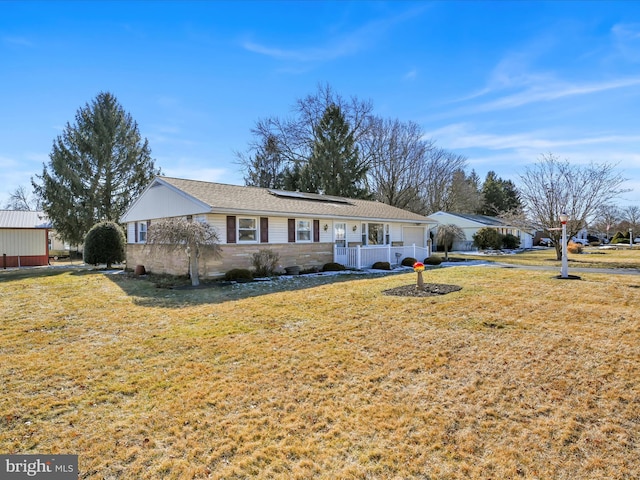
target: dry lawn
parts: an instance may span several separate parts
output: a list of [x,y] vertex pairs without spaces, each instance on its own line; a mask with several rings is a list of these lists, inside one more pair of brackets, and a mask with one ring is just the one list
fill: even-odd
[[[589,246],[584,248],[582,254],[573,254],[569,252],[567,257],[569,268],[608,268],[631,269],[640,269],[640,246],[629,249],[629,247],[619,247],[619,249],[609,249]],[[557,260],[554,248],[543,248],[507,255],[468,255],[452,254],[451,256],[461,260],[476,259],[522,265],[539,265],[549,267],[555,266],[560,270],[561,261]]]
[[242,286],[193,290],[163,290],[139,279],[96,273],[57,271],[0,275],[1,320],[0,330],[0,453],[78,453],[82,478],[95,479],[491,479],[638,479],[640,464],[640,276],[583,274],[580,281],[555,280],[549,272],[464,266],[425,272],[425,281],[463,286],[459,292],[427,298],[385,296],[381,291],[415,282],[414,273],[342,281],[303,289],[242,297]]

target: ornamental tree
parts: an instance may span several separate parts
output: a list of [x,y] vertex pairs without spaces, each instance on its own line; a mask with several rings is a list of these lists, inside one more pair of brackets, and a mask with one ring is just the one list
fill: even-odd
[[453,224],[443,224],[438,226],[436,237],[436,241],[438,245],[444,245],[445,256],[445,260],[448,260],[448,250],[450,245],[452,246],[453,242],[457,240],[462,241],[466,238],[465,234],[461,227]]
[[206,222],[194,221],[189,221],[183,218],[172,218],[154,223],[149,227],[147,234],[147,248],[162,250],[168,254],[183,252],[186,257],[189,275],[193,286],[199,286],[199,259],[204,252],[208,253],[215,258],[220,257],[221,249],[219,245],[219,237],[216,229]]
[[85,238],[83,252],[83,258],[85,263],[95,265],[105,263],[107,268],[111,268],[112,264],[122,262],[125,258],[125,246],[126,242],[123,229],[116,222],[101,222],[96,224],[90,229]]

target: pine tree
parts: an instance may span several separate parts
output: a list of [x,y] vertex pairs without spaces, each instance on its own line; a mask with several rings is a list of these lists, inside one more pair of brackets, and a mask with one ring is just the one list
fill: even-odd
[[494,216],[507,212],[518,210],[522,208],[522,206],[517,189],[512,181],[499,178],[494,171],[489,171],[483,184],[482,193],[484,197],[484,201],[482,206],[478,213],[485,215]]
[[254,186],[268,188],[282,189],[285,184],[285,171],[284,166],[285,162],[278,142],[278,138],[274,135],[270,135],[265,139],[263,144],[257,147],[254,155],[247,158],[243,155],[239,154],[241,161],[245,168],[246,172],[244,179],[247,186]]
[[94,224],[103,221],[118,221],[131,202],[159,171],[155,169],[147,139],[141,138],[136,122],[126,113],[112,94],[102,92],[94,100],[76,113],[74,125],[67,124],[62,134],[55,139],[48,166],[44,166],[42,175],[35,175],[39,182],[32,179],[35,191],[42,201],[42,207],[51,220],[59,236],[65,241],[73,245],[82,244],[85,235]]
[[365,183],[367,168],[361,160],[359,155],[359,151],[354,141],[353,133],[340,108],[335,105],[329,105],[315,129],[316,138],[309,161],[300,170],[298,188],[303,191],[354,198],[370,198],[370,194],[366,188]]

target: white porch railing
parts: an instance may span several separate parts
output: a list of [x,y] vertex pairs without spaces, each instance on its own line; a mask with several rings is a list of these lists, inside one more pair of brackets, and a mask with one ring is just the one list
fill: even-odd
[[334,261],[350,268],[358,269],[369,268],[377,261],[388,262],[392,265],[399,263],[406,257],[411,257],[421,261],[430,256],[430,249],[427,247],[419,247],[415,245],[407,246],[393,246],[389,245],[375,246],[363,246],[343,247],[334,245]]

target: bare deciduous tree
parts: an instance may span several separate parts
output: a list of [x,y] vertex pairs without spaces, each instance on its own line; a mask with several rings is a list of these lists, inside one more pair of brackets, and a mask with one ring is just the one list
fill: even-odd
[[429,150],[425,163],[424,170],[424,176],[421,180],[420,185],[420,194],[425,204],[425,214],[430,214],[439,211],[453,211],[456,205],[455,198],[452,194],[452,186],[456,172],[464,171],[466,164],[466,158],[440,148],[434,148]]
[[191,221],[181,218],[174,218],[156,222],[150,226],[147,233],[147,248],[164,250],[168,254],[183,250],[187,258],[189,275],[193,286],[199,286],[199,267],[198,260],[205,251],[214,257],[219,257],[221,252],[218,233],[209,223],[197,221]]
[[458,240],[462,241],[466,239],[465,233],[460,226],[453,224],[440,224],[437,229],[436,240],[437,245],[443,245],[445,253],[445,260],[448,260],[448,253],[449,245],[452,245],[454,241]]
[[373,104],[369,101],[362,101],[355,97],[345,98],[334,92],[329,84],[319,85],[316,93],[297,100],[292,110],[294,115],[289,118],[268,117],[257,121],[252,131],[254,140],[249,144],[249,154],[235,153],[240,165],[247,172],[247,160],[252,152],[257,152],[267,144],[269,139],[276,139],[278,147],[278,161],[284,161],[287,167],[293,169],[295,165],[305,164],[311,156],[314,146],[318,140],[317,136],[318,126],[328,107],[337,106],[343,114],[353,135],[354,144],[362,151],[360,168],[367,167],[369,160],[367,153],[360,145],[369,128],[369,118],[373,109]]
[[640,223],[640,207],[634,205],[626,207],[622,210],[623,217],[628,223],[628,228],[631,228],[636,234],[640,234],[638,230],[638,226]]
[[593,223],[593,226],[600,234],[604,233],[608,242],[610,236],[610,231],[617,228],[617,226],[621,219],[621,211],[616,205],[603,205],[598,212]]
[[570,164],[567,160],[562,161],[556,156],[550,153],[541,156],[538,162],[525,170],[524,174],[520,176],[521,182],[520,187],[521,199],[528,213],[537,224],[548,231],[555,244],[557,259],[561,259],[561,232],[555,229],[560,226],[559,215],[565,211],[569,216],[567,227],[568,238],[573,237],[595,217],[601,208],[626,190],[621,187],[626,179],[614,171],[614,166],[606,163],[583,166]]
[[38,199],[28,192],[26,188],[22,185],[20,185],[11,193],[7,202],[4,208],[11,210],[16,210],[27,211],[38,210],[40,206]]
[[410,122],[403,123],[398,120],[385,120],[377,117],[372,119],[369,134],[364,141],[365,148],[369,153],[371,160],[369,179],[370,190],[375,193],[377,200],[390,205],[418,213],[424,213],[425,207],[420,195],[420,184],[425,175],[424,169],[428,152],[433,148],[433,142],[424,140],[422,130],[417,124]]

